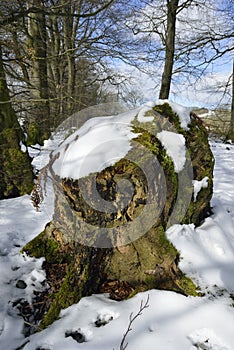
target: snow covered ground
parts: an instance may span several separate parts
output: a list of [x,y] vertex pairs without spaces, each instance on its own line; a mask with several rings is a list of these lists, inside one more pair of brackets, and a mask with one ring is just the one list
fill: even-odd
[[[75,349],[94,350],[119,350],[122,338],[128,327],[130,314],[135,315],[139,310],[141,302],[145,303],[149,295],[149,307],[144,309],[132,324],[132,331],[126,336],[127,350],[234,350],[234,218],[234,145],[228,145],[212,141],[211,146],[216,159],[214,179],[213,215],[205,220],[202,226],[196,228],[192,225],[175,225],[168,230],[168,237],[181,253],[180,267],[191,277],[204,293],[204,297],[186,297],[173,292],[154,290],[138,294],[128,301],[117,302],[109,299],[107,295],[95,295],[84,298],[78,303],[61,312],[60,319],[44,331],[34,334],[27,338],[22,334],[23,320],[17,314],[17,309],[12,306],[14,301],[24,298],[30,302],[33,290],[41,290],[45,275],[41,269],[42,259],[38,260],[21,255],[20,248],[39,233],[50,219],[52,212],[49,205],[42,206],[41,211],[35,211],[28,196],[0,201],[0,345],[0,349],[15,350],[25,343],[24,350],[71,350]],[[43,164],[48,153],[45,149],[34,162],[39,168]],[[70,336],[72,332],[77,335],[78,342]],[[27,283],[22,286],[19,281]]]

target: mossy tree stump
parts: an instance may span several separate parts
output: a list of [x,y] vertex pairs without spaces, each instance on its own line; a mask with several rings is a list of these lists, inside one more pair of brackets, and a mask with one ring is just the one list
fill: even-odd
[[[61,309],[79,301],[81,297],[100,292],[108,292],[113,299],[120,300],[130,296],[139,291],[143,291],[153,288],[167,289],[188,295],[196,295],[196,286],[178,269],[179,254],[173,245],[168,241],[165,233],[167,228],[174,223],[193,223],[197,226],[210,212],[210,202],[213,184],[212,180],[214,160],[208,143],[206,130],[199,118],[191,113],[191,122],[187,130],[181,127],[178,115],[174,113],[169,105],[166,103],[155,107],[147,112],[147,116],[153,116],[154,120],[146,125],[135,118],[132,124],[132,131],[137,134],[127,157],[99,172],[80,180],[65,179],[59,180],[54,174],[55,204],[55,211],[53,219],[41,234],[24,247],[24,251],[36,257],[45,257],[45,265],[48,277],[53,293],[49,291],[49,302],[40,327],[46,327],[58,317]],[[157,133],[166,128],[184,136],[188,157],[185,162],[182,189],[179,177],[181,173],[175,172],[173,162],[157,136]],[[157,159],[158,170],[148,167],[148,171],[155,172],[151,178],[151,203],[153,210],[149,211],[148,219],[138,223],[134,230],[144,230],[143,234],[122,244],[119,234],[132,234],[132,232],[124,231],[126,227],[137,220],[138,216],[142,214],[149,195],[149,185],[147,175],[142,172],[143,162],[149,163],[147,152],[141,157],[142,147],[149,149],[150,153]],[[119,209],[115,212],[101,211],[96,210],[95,203],[89,202],[83,197],[81,189],[83,180],[87,193],[92,192],[95,185],[101,197],[107,202],[119,201]],[[127,179],[133,186],[134,190],[127,206],[121,202],[123,198],[117,192],[118,181]],[[204,177],[208,177],[208,186],[199,192],[195,202],[193,196],[193,178],[200,182]],[[62,273],[56,281],[57,288],[52,282],[49,277],[55,265]],[[113,233],[108,246],[106,237],[103,245],[100,227],[105,233],[110,227]],[[147,226],[147,221],[151,222],[151,215],[155,215],[157,207],[161,207],[152,225]],[[138,155],[139,165],[131,161],[133,152]],[[189,196],[189,204],[183,201],[184,195]],[[91,244],[86,244],[82,244],[82,236],[86,243],[89,237]],[[99,227],[98,235],[92,228]],[[50,167],[53,174],[53,161]],[[191,179],[191,168],[193,175]]]

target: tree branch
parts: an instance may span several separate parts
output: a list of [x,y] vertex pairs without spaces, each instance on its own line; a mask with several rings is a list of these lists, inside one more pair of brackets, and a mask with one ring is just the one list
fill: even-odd
[[[51,8],[48,12],[45,8],[41,8],[33,6],[32,7],[13,13],[12,13],[8,16],[4,18],[0,21],[0,27],[10,24],[25,16],[27,16],[31,14],[38,14],[40,13],[49,16],[56,16],[58,12],[54,12]],[[101,12],[108,8],[115,0],[110,0],[105,4],[101,7],[97,9],[93,12],[87,13],[71,13],[69,14],[65,12],[59,12],[59,16],[64,17],[72,17],[85,18],[94,17]]]
[[146,300],[144,304],[142,299],[141,302],[139,310],[134,316],[133,313],[131,313],[129,319],[129,323],[126,331],[123,336],[122,340],[120,344],[120,350],[124,350],[127,348],[128,344],[126,341],[126,339],[128,335],[132,330],[132,325],[135,320],[141,315],[142,315],[143,310],[144,310],[149,307],[149,295],[148,295]]

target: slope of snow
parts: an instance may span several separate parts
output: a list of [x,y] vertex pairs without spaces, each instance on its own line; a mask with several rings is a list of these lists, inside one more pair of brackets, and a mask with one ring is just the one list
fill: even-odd
[[[195,333],[200,335],[197,340],[205,344],[203,330],[207,329],[206,336],[210,339],[208,344],[217,345],[222,344],[223,348],[210,347],[206,349],[223,349],[229,350],[233,349],[233,326],[234,316],[233,309],[228,306],[228,300],[210,300],[207,298],[198,298],[186,297],[172,292],[164,291],[152,290],[146,293],[139,293],[133,298],[127,301],[118,302],[110,300],[106,295],[96,295],[82,299],[79,304],[72,306],[61,313],[61,319],[54,324],[42,333],[34,335],[29,343],[25,346],[25,350],[33,350],[40,346],[47,349],[52,349],[61,350],[66,349],[73,350],[77,349],[96,350],[118,350],[122,336],[127,329],[130,313],[135,314],[139,309],[142,299],[144,303],[149,295],[149,308],[145,309],[142,314],[133,324],[133,329],[129,334],[127,341],[129,344],[127,349],[132,350],[153,350],[157,349],[164,350],[179,350],[192,349],[192,345],[195,340]],[[79,331],[84,337],[86,341],[79,345],[72,337],[65,337],[65,333],[71,331]],[[96,321],[104,318],[110,321],[105,326],[99,327],[94,326]],[[216,334],[216,337],[210,338],[212,333]],[[223,323],[225,318],[225,326]],[[191,337],[192,341],[188,338]]]
[[[225,145],[221,143],[212,143],[211,147],[216,159],[214,178],[214,195],[212,200],[213,214],[200,227],[196,228],[192,225],[176,225],[170,228],[167,233],[169,238],[181,252],[180,268],[191,277],[204,293],[204,297],[188,297],[167,291],[152,290],[148,292],[138,294],[129,300],[118,302],[109,299],[107,295],[95,295],[84,298],[77,304],[62,311],[59,320],[45,330],[25,338],[22,333],[23,321],[17,314],[17,310],[11,304],[16,300],[22,298],[30,301],[34,289],[41,290],[44,276],[41,266],[43,259],[37,260],[21,255],[20,250],[23,245],[44,229],[45,224],[51,219],[52,211],[50,206],[42,206],[41,211],[36,212],[31,204],[29,196],[0,201],[0,261],[1,265],[0,278],[0,349],[14,350],[25,344],[23,349],[28,350],[45,349],[50,350],[71,350],[75,349],[96,350],[119,350],[122,337],[128,326],[131,313],[136,314],[139,309],[141,301],[145,302],[149,294],[149,305],[134,322],[126,340],[128,343],[127,350],[234,350],[233,326],[234,322],[234,309],[233,305],[234,285],[234,171],[234,145]],[[84,342],[79,343],[70,336],[71,332],[77,332]],[[16,288],[16,282],[23,279],[27,285],[25,289]],[[43,163],[43,151],[39,156],[41,160],[35,159],[35,163]],[[103,321],[103,326],[97,328],[97,321]],[[44,148],[44,156],[49,155]],[[48,192],[47,201],[52,193]]]
[[[45,224],[51,220],[51,216],[48,209],[41,212],[36,212],[32,204],[28,195],[14,199],[0,200],[0,264],[1,267],[0,272],[0,349],[14,349],[21,344],[24,339],[22,332],[23,326],[23,319],[17,315],[17,309],[12,307],[13,302],[22,298],[30,302],[33,294],[33,290],[42,290],[42,283],[45,278],[45,274],[41,267],[43,259],[36,259],[30,258],[24,255],[20,254],[20,248],[33,238],[44,229]],[[19,280],[24,280],[28,286],[24,289],[19,289],[16,285]]]

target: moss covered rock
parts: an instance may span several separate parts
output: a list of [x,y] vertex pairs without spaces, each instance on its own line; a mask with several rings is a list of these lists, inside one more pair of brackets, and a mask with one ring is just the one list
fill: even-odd
[[[175,223],[193,223],[197,225],[210,213],[210,201],[212,194],[212,182],[214,161],[209,145],[205,128],[196,115],[191,114],[187,127],[182,127],[181,118],[172,109],[168,103],[164,103],[145,110],[146,122],[140,118],[138,110],[130,125],[134,136],[131,141],[131,148],[126,156],[100,171],[88,175],[80,179],[64,178],[60,179],[54,170],[53,163],[61,156],[58,152],[50,164],[50,171],[54,178],[55,202],[55,212],[52,221],[39,236],[25,246],[24,251],[37,257],[45,256],[48,280],[53,290],[49,296],[47,312],[42,320],[41,327],[45,327],[58,317],[60,310],[78,301],[81,297],[99,292],[107,292],[117,300],[128,297],[139,291],[155,288],[172,290],[187,295],[197,295],[195,284],[178,269],[179,253],[166,237],[166,228]],[[183,164],[179,168],[162,139],[162,131],[166,131],[170,136],[183,141],[185,150]],[[53,264],[66,266],[57,289],[53,284],[49,277]],[[194,196],[193,180],[199,181],[208,177],[208,186],[202,189]],[[91,197],[96,190],[101,197]],[[122,192],[117,188],[121,182]]]

